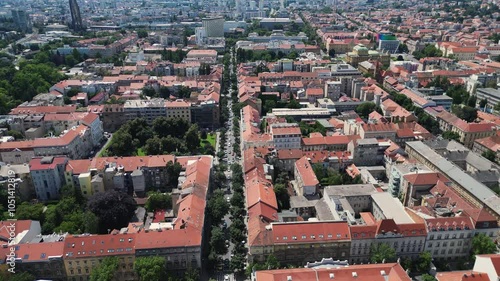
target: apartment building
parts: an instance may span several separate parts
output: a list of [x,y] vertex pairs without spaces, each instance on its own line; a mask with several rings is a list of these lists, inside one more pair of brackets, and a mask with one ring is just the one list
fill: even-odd
[[475,234],[475,227],[471,218],[467,216],[462,217],[434,218],[429,218],[424,220],[428,231],[427,242],[424,250],[430,252],[435,259],[452,260],[469,256],[472,243],[472,239]]
[[59,199],[60,195],[60,190],[64,183],[64,173],[65,167],[69,158],[60,156],[58,157],[48,156],[41,158],[33,158],[29,163],[30,172],[31,176],[37,199],[43,201]]
[[495,158],[498,162],[500,159],[500,135],[494,135],[489,137],[478,139],[476,139],[473,146],[472,151],[480,155],[481,155],[486,152],[490,151],[494,153],[496,155]]
[[189,124],[191,121],[191,104],[181,99],[177,99],[173,101],[166,101],[165,103],[167,115],[165,116],[168,118],[180,118],[188,122]]
[[331,281],[337,279],[353,279],[360,280],[383,281],[391,280],[392,281],[408,281],[412,280],[398,262],[394,263],[355,265],[348,266],[340,261],[335,262],[331,259],[323,259],[319,262],[309,263],[304,267],[289,269],[263,270],[252,273],[252,281],[274,281],[289,280],[287,281],[302,280]]
[[116,275],[120,280],[137,280],[133,266],[135,259],[135,247],[137,238],[135,233],[114,233],[105,235],[74,235],[66,237],[64,241],[63,258],[66,271],[67,280],[75,281],[82,280],[90,280],[90,276],[93,270],[100,265],[105,257],[117,257],[119,262]]
[[477,180],[460,168],[442,156],[425,144],[419,141],[414,142],[407,142],[406,151],[411,158],[416,160],[433,170],[441,173],[452,182],[451,184],[464,199],[477,207],[485,207],[488,213],[492,215],[498,220],[500,220],[500,198],[489,188]]
[[[28,163],[34,156],[53,156],[64,155],[71,159],[77,159],[86,158],[91,152],[93,148],[93,141],[99,137],[92,137],[92,131],[84,124],[74,127],[68,130],[58,137],[46,138],[41,138],[30,140],[7,142],[0,143],[0,157],[2,162],[13,164],[19,164]],[[98,122],[94,124],[99,124]]]
[[103,105],[92,105],[88,107],[89,112],[93,113],[98,114],[102,122],[103,130],[107,132],[113,132],[119,129],[122,125],[126,123],[127,121],[124,111],[124,104],[105,104]]
[[171,179],[168,174],[166,165],[169,163],[175,163],[176,159],[174,155],[157,155],[153,156],[112,157],[97,157],[93,159],[77,160],[70,160],[65,169],[65,184],[80,188],[85,195],[89,196],[96,193],[114,189],[126,191],[130,189],[139,192],[144,192],[144,187],[163,190],[167,189],[166,185]]
[[469,123],[459,118],[453,114],[445,111],[443,111],[437,115],[437,120],[442,131],[449,131],[456,132],[459,136],[459,141],[469,148],[472,148],[475,140],[495,135],[496,133],[496,126],[491,123]]
[[158,98],[154,99],[148,100],[129,100],[125,102],[124,107],[125,120],[130,121],[139,118],[144,118],[150,125],[155,118],[167,116],[167,110],[165,106],[165,100]]
[[273,143],[276,150],[285,149],[301,149],[301,138],[302,136],[301,131],[298,125],[294,123],[290,124],[286,123],[281,123],[279,124],[275,124],[271,125],[270,133],[271,133]]
[[291,222],[289,223],[272,223],[270,227],[272,234],[273,253],[280,262],[284,264],[302,265],[308,262],[319,260],[325,256],[333,258],[335,260],[344,260],[349,259],[351,240],[351,236],[347,222]]
[[57,241],[55,242],[31,243],[19,244],[15,246],[16,251],[15,266],[16,273],[19,272],[27,272],[35,276],[39,279],[61,280],[66,280],[66,272],[63,260],[63,256],[64,242]]
[[319,186],[320,184],[316,176],[312,166],[307,157],[303,155],[303,157],[296,161],[294,165],[294,170],[295,182],[297,183],[298,191],[298,195],[309,196],[314,195],[318,193]]
[[183,275],[188,268],[201,268],[202,260],[202,249],[206,239],[205,226],[206,198],[209,188],[213,162],[212,157],[208,156],[190,156],[179,159],[185,169],[184,177],[179,179],[179,186],[180,192],[174,195],[179,198],[174,206],[175,218],[169,226],[165,229],[151,229],[137,233],[136,252],[136,256],[144,256],[157,255],[164,256],[167,261],[167,270],[175,274]]
[[16,183],[16,195],[20,197],[24,201],[30,200],[35,196],[35,192],[32,181],[29,166],[26,162],[25,164],[13,165],[9,164],[0,166],[0,185],[6,190],[8,190],[9,178],[13,177]]

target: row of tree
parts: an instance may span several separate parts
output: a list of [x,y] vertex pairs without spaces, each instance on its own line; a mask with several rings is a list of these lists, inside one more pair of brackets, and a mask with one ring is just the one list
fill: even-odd
[[[171,274],[167,274],[166,260],[165,257],[157,256],[152,256],[148,257],[139,257],[134,260],[134,271],[139,281],[195,281],[199,280],[199,272],[195,269],[189,269],[185,274],[183,278],[177,278]],[[120,269],[120,261],[118,257],[105,257],[98,266],[93,269],[90,277],[90,281],[109,281],[118,280],[119,276],[118,273]]]

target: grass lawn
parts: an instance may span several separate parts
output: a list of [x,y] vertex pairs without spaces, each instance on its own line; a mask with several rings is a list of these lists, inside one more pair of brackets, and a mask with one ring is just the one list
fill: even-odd
[[205,144],[206,143],[210,143],[215,149],[216,145],[216,133],[211,133],[207,134],[207,139],[203,140],[204,139],[200,139],[200,145],[202,148]]
[[139,148],[136,153],[138,157],[139,156],[146,156],[145,152],[141,149],[143,148]]

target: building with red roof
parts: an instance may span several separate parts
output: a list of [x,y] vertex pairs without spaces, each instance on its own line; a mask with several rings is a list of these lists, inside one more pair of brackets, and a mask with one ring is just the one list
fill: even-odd
[[455,115],[449,112],[443,111],[437,115],[437,120],[442,131],[451,131],[457,133],[459,136],[459,141],[467,147],[472,148],[476,139],[484,138],[495,135],[497,126],[493,123],[486,122],[476,123],[473,122],[469,123],[459,118]]
[[295,180],[297,184],[298,192],[299,195],[307,196],[314,195],[318,192],[319,184],[320,184],[316,176],[312,166],[307,157],[303,155],[303,157],[296,161],[294,167],[294,174]]
[[301,149],[301,139],[302,135],[298,124],[294,123],[291,124],[287,123],[277,123],[279,124],[274,124],[269,127],[271,127],[270,131],[274,145],[277,150],[284,149]]
[[66,276],[66,272],[63,261],[64,251],[64,242],[60,241],[55,242],[30,243],[15,245],[16,261],[15,270],[21,272],[27,272],[35,276],[39,279],[65,280]]
[[60,190],[65,184],[64,174],[68,158],[63,156],[53,157],[53,156],[34,158],[29,162],[30,172],[37,199],[42,201],[55,200],[60,198]]
[[473,270],[475,272],[481,272],[487,274],[489,281],[493,281],[497,280],[500,276],[500,255],[496,254],[490,254],[488,255],[476,255],[476,258]]
[[344,281],[356,280],[371,281],[408,281],[412,280],[407,274],[400,264],[396,263],[361,265],[357,265],[341,266],[330,263],[316,267],[311,267],[288,269],[266,270],[253,272],[254,280],[259,281],[281,281],[285,280],[292,281],[312,280],[321,281],[329,281],[333,280]]
[[496,162],[500,161],[500,136],[497,130],[497,134],[484,138],[474,140],[474,144],[472,150],[474,152],[481,155],[484,153],[492,153],[495,157]]
[[63,258],[66,270],[66,275],[69,280],[82,278],[88,280],[93,270],[102,262],[105,257],[117,257],[119,264],[116,274],[120,280],[135,280],[135,272],[133,267],[135,259],[135,247],[137,240],[137,234],[117,233],[102,235],[78,235],[68,236],[63,243]]
[[275,223],[271,224],[270,229],[272,233],[272,241],[275,255],[279,261],[285,264],[295,264],[299,265],[310,261],[314,261],[326,256],[331,257],[335,260],[345,260],[349,259],[351,237],[348,224],[342,221],[334,222],[301,222]]

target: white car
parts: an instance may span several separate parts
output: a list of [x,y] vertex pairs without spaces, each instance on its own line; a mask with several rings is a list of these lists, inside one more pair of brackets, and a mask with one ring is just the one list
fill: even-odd
[[224,281],[229,281],[229,276],[227,275],[224,276]]

